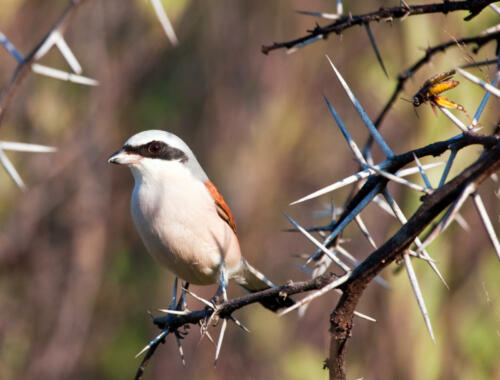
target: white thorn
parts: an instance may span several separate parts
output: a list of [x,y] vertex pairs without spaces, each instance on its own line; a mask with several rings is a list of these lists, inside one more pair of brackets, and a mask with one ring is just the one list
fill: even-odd
[[214,362],[214,366],[216,365],[218,360],[220,351],[222,344],[225,332],[227,325],[227,319],[223,319],[222,327],[221,328],[217,345],[216,350],[215,358]]
[[176,35],[172,25],[162,5],[160,0],[151,0],[154,9],[160,23],[167,37],[173,45],[178,45],[178,39]]
[[7,173],[18,186],[21,190],[25,191],[26,187],[22,179],[17,171],[14,166],[2,150],[0,148],[0,162],[3,166]]
[[61,80],[84,85],[92,86],[96,86],[100,83],[98,81],[91,78],[86,77],[70,73],[43,65],[34,62],[31,66],[32,69],[35,73],[46,76]]
[[480,196],[476,191],[472,195],[477,210],[479,214],[489,238],[492,244],[499,259],[500,259],[500,243],[494,229],[487,212],[483,202]]
[[413,290],[423,317],[431,338],[435,344],[435,339],[432,327],[428,313],[425,304],[422,293],[418,284],[418,283],[408,252],[403,255],[406,270]]
[[310,302],[331,290],[339,286],[347,281],[351,276],[353,272],[348,272],[348,273],[315,292],[307,296],[301,300],[297,302],[292,306],[289,307],[277,314],[280,316],[282,316]]
[[56,36],[55,40],[55,44],[65,59],[68,64],[71,68],[76,74],[82,74],[82,68],[80,64],[68,45],[59,31],[55,31],[53,34]]

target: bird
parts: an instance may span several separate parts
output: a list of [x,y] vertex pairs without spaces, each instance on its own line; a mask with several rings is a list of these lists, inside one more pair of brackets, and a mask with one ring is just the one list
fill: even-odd
[[[210,180],[187,144],[175,134],[161,130],[147,130],[136,134],[129,138],[119,150],[110,156],[108,163],[129,166],[135,181],[130,203],[132,218],[146,249],[158,263],[189,284],[198,285],[219,284],[215,299],[221,295],[227,300],[226,290],[228,280],[232,280],[251,293],[275,287],[263,274],[248,263],[241,253],[235,221],[231,211],[221,194]],[[280,295],[260,301],[263,306],[275,312],[282,308],[291,306],[295,303],[290,296]]]

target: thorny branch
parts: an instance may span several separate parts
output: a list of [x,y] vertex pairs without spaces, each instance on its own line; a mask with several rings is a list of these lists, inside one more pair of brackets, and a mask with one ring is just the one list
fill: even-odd
[[[338,359],[335,363],[328,363],[330,370],[334,373],[338,373],[340,379],[344,369],[344,357],[345,347],[352,325],[352,316],[356,305],[363,290],[378,273],[402,254],[425,227],[445,208],[452,203],[466,185],[474,181],[479,183],[500,167],[500,139],[495,136],[482,135],[469,132],[448,140],[437,142],[391,158],[393,163],[387,171],[394,171],[414,161],[413,157],[438,156],[452,148],[457,150],[472,145],[482,145],[486,152],[477,161],[451,181],[432,194],[424,198],[421,206],[412,217],[396,234],[352,271],[345,275],[345,282],[337,287],[344,292],[331,318],[331,326],[337,326],[333,332],[335,345],[330,348],[337,353],[329,357]],[[273,288],[229,300],[219,305],[217,311],[220,318],[228,318],[236,311],[250,304],[261,302],[266,299],[304,293],[309,291],[322,289],[337,279],[339,275],[332,273],[327,273],[307,281],[289,283]],[[185,315],[171,315],[153,320],[160,330],[174,333],[180,328],[189,324],[198,325],[210,318],[214,311],[207,307],[201,310],[193,311]],[[164,342],[164,337],[149,348],[135,378],[140,379],[148,362],[160,344]],[[372,188],[379,184],[385,185],[386,181],[383,177],[373,175],[364,185]],[[360,194],[368,191],[361,189]],[[350,202],[356,202],[354,197]]]
[[343,287],[343,294],[336,307],[330,317],[332,337],[331,342],[329,367],[331,372],[331,378],[340,379],[345,379],[345,354],[346,346],[352,327],[352,319],[354,308],[367,285],[380,271],[399,257],[408,249],[415,239],[432,221],[435,217],[454,202],[468,184],[472,183],[479,184],[500,168],[500,140],[499,139],[493,148],[487,151],[474,163],[448,183],[440,188],[434,193],[425,197],[422,204],[409,220],[384,244],[353,270],[352,275]]
[[465,1],[445,1],[441,3],[409,6],[405,4],[400,6],[388,8],[382,7],[378,10],[373,12],[360,15],[344,15],[334,22],[323,27],[318,25],[313,30],[307,30],[308,34],[296,39],[284,42],[276,42],[271,45],[266,45],[262,46],[261,51],[266,54],[273,50],[284,48],[289,49],[315,38],[320,38],[325,39],[332,33],[341,34],[344,30],[354,26],[363,26],[371,22],[385,20],[391,21],[395,19],[402,19],[410,16],[435,13],[439,13],[446,14],[450,12],[461,11],[470,11],[469,15],[463,19],[469,21],[495,0],[467,0]]

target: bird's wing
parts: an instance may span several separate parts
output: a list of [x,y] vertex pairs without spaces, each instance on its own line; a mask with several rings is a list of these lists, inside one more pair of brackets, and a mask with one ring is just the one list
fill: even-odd
[[214,199],[218,215],[231,227],[235,234],[237,233],[235,222],[230,209],[226,203],[224,199],[215,186],[212,182],[206,180],[205,185],[213,199]]

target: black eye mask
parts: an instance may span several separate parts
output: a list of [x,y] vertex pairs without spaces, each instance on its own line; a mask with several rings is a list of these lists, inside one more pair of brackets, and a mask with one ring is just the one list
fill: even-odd
[[135,146],[125,145],[123,148],[124,151],[128,153],[134,153],[146,158],[161,159],[170,161],[173,160],[178,160],[183,163],[187,162],[188,158],[186,154],[182,151],[176,148],[172,147],[165,143],[160,141],[153,141],[139,146]]

